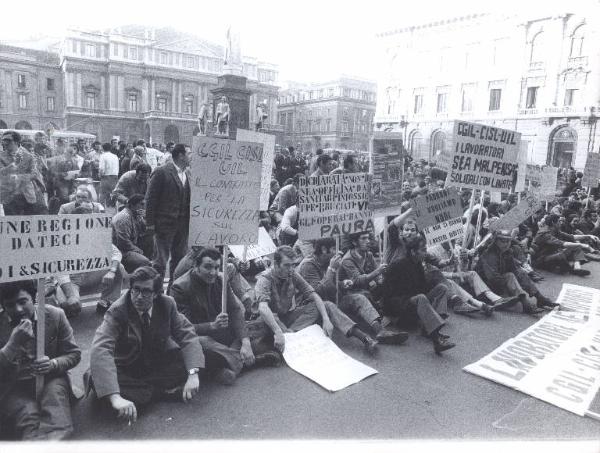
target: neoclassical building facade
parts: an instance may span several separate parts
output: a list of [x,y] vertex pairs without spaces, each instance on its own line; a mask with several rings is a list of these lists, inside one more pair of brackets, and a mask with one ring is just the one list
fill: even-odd
[[384,53],[379,84],[375,129],[403,131],[407,152],[417,159],[435,160],[441,149],[448,146],[453,120],[462,119],[520,131],[526,146],[529,162],[582,169],[588,152],[599,152],[600,141],[597,129],[600,101],[600,25],[598,14],[581,15],[566,13],[558,15],[533,17],[505,16],[490,14],[473,15],[385,32],[378,35]]

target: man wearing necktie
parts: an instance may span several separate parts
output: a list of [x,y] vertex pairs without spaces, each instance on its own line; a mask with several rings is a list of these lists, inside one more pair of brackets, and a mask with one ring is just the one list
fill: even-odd
[[105,315],[103,322],[96,332],[91,349],[91,378],[88,383],[88,389],[93,388],[98,398],[106,400],[120,417],[136,421],[138,408],[158,399],[188,401],[196,394],[199,388],[199,371],[204,368],[204,357],[201,345],[192,325],[185,316],[178,312],[175,302],[171,297],[161,294],[162,281],[159,273],[152,268],[145,266],[137,269],[130,277],[130,290],[111,306]]
[[[36,290],[32,280],[0,284],[0,301],[4,311],[0,315],[0,426],[8,428],[10,432],[2,432],[0,439],[5,436],[26,440],[57,440],[67,438],[73,431],[70,401],[73,396],[71,384],[67,372],[80,362],[81,352],[74,339],[73,331],[62,309],[45,305],[45,357],[36,360],[36,340],[37,308],[34,304]],[[44,385],[40,400],[36,402],[35,376],[44,376]]]

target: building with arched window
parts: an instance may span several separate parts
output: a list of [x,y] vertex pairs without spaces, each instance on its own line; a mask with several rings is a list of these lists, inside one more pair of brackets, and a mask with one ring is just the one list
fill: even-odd
[[[149,141],[163,143],[169,138],[191,144],[200,107],[213,102],[211,90],[218,85],[217,77],[222,74],[225,48],[188,33],[182,33],[168,27],[151,29],[143,26],[133,25],[99,32],[69,30],[64,38],[51,44],[35,41],[22,44],[37,47],[46,47],[45,51],[0,45],[0,120],[12,128],[18,121],[28,121],[34,129],[42,129],[44,124],[51,122],[65,129],[96,133],[100,141],[109,141],[114,135],[131,142],[142,137]],[[277,119],[278,71],[276,65],[243,56],[242,74],[248,78],[247,87],[251,93],[249,109],[250,128],[256,115],[256,105],[260,102],[268,113],[268,119],[263,122],[263,129],[268,132]]]
[[[381,130],[403,131],[407,139],[407,151],[415,158],[434,160],[443,146],[451,146],[452,121],[462,119],[520,131],[528,149],[528,159],[533,163],[584,168],[588,151],[600,152],[600,132],[597,128],[597,118],[600,114],[600,46],[591,45],[600,41],[600,8],[594,5],[587,16],[567,12],[560,14],[539,14],[533,17],[521,15],[478,14],[425,24],[418,24],[378,34],[385,58],[381,62],[375,125]],[[410,67],[409,71],[398,71],[403,67]]]

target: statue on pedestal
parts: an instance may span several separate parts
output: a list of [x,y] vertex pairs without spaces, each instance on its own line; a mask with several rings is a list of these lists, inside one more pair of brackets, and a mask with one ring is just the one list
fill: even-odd
[[264,125],[264,121],[268,118],[267,108],[265,104],[259,103],[258,103],[256,107],[256,121],[255,130],[258,131],[263,128]]
[[209,116],[209,108],[207,103],[202,103],[202,104],[199,111],[198,117],[199,135],[205,136],[206,134],[206,129]]
[[217,103],[215,121],[217,128],[217,134],[224,135],[229,135],[229,118],[230,110],[229,105],[225,96],[223,96],[218,104]]
[[226,40],[223,72],[226,74],[242,75],[242,64],[241,41],[239,33],[229,27],[227,31]]

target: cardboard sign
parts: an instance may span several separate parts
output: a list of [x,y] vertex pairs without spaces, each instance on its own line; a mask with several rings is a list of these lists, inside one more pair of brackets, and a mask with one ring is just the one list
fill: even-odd
[[582,180],[582,186],[589,188],[594,188],[598,186],[598,180],[600,177],[600,153],[588,153],[585,167]]
[[[245,257],[247,261],[264,256],[274,253],[277,248],[273,241],[265,229],[262,226],[259,230],[258,239],[258,244],[247,246]],[[240,260],[244,260],[244,246],[234,245],[229,247],[229,249],[236,258]]]
[[0,216],[0,282],[5,282],[49,277],[55,275],[91,272],[110,268],[112,252],[112,229],[111,216],[106,214],[83,214],[79,215]]
[[460,194],[455,188],[449,188],[419,196],[411,201],[412,215],[415,219],[418,228],[422,230],[427,227],[462,216],[463,212]]
[[529,191],[526,196],[522,198],[520,203],[518,204],[499,219],[494,221],[490,221],[489,229],[493,231],[504,230],[511,230],[516,227],[528,218],[532,216],[535,212],[541,208],[543,203],[536,192]]
[[369,207],[369,200],[371,189],[371,175],[364,173],[349,173],[304,178],[300,178],[299,191],[299,237],[304,240],[316,239],[349,234],[361,231],[373,231],[372,213]]
[[538,165],[530,164],[526,164],[526,180],[534,186],[538,186],[541,184],[542,176],[542,166]]
[[382,215],[399,214],[402,201],[402,181],[403,171],[402,167],[403,163],[402,154],[402,134],[396,133],[384,133],[380,132],[374,136],[372,143],[372,148],[370,156],[371,161],[370,166],[373,177],[372,181],[370,205],[373,212],[377,215]]
[[491,353],[480,360],[464,368],[466,371],[520,391],[584,417],[600,386],[600,290],[565,283],[557,300],[561,305],[561,310],[551,312],[535,324],[515,337],[507,341]]
[[473,188],[494,191],[509,192],[514,184],[513,179],[518,167],[518,156],[522,134],[518,132],[475,123],[460,121],[455,121],[452,139],[452,160],[446,181],[446,187],[455,186]]
[[427,242],[427,247],[432,247],[439,244],[461,238],[463,231],[463,227],[462,216],[460,216],[422,229]]
[[189,245],[215,246],[220,245],[249,245],[258,243],[259,200],[261,184],[261,174],[263,154],[263,144],[243,142],[211,137],[193,137],[193,152],[191,166],[192,179],[191,184],[190,225]]
[[237,133],[236,137],[237,141],[247,142],[262,143],[263,145],[263,155],[261,175],[260,210],[266,211],[269,207],[268,205],[270,193],[270,185],[272,177],[272,169],[274,161],[275,143],[275,135],[267,134],[241,129],[237,129]]
[[289,367],[312,380],[331,392],[338,391],[377,373],[376,370],[361,363],[347,355],[333,343],[331,339],[326,336],[320,326],[312,325],[294,333],[285,333],[285,348],[283,354],[285,360]]

